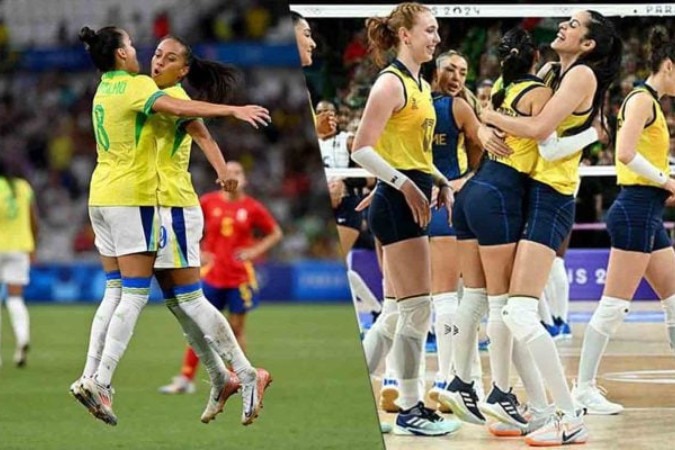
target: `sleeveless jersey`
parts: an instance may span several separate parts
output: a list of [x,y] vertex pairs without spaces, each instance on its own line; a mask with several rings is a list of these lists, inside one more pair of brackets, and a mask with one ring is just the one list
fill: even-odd
[[328,168],[346,168],[350,167],[350,153],[347,146],[348,141],[352,134],[347,132],[341,132],[325,140],[319,139],[319,145],[324,166]]
[[464,146],[460,147],[460,131],[456,123],[452,110],[454,102],[454,97],[436,93],[433,97],[433,102],[436,114],[436,123],[434,132],[433,147],[432,146],[434,164],[445,177],[450,180],[460,178],[466,174],[468,167],[467,155]]

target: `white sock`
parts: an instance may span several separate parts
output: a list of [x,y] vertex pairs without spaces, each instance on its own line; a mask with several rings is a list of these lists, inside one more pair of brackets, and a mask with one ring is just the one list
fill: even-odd
[[23,297],[19,296],[8,296],[7,301],[7,307],[10,319],[16,339],[16,346],[19,348],[29,344],[30,340],[30,323],[28,311],[25,305]]
[[[546,283],[542,297],[546,299],[550,313],[553,319],[559,316],[558,299],[559,300],[556,296],[555,281],[555,270],[552,268]],[[541,315],[541,308],[540,313]]]
[[630,302],[627,300],[604,296],[603,295],[586,329],[582,346],[579,364],[578,383],[579,387],[587,387],[595,380],[602,357],[611,336],[615,334],[629,310]]
[[471,360],[472,361],[470,369],[470,380],[475,382],[475,388],[479,394],[483,391],[483,373],[482,369],[481,358],[478,348],[479,342],[478,331],[477,329],[475,342],[471,350],[472,353]]
[[103,298],[96,312],[92,322],[85,366],[83,372],[83,377],[92,377],[98,369],[101,359],[108,329],[112,316],[120,301],[122,294],[122,284],[120,272],[112,272],[106,273],[106,286]]
[[552,316],[549,306],[548,300],[545,294],[542,295],[537,304],[538,308],[538,312],[541,320],[545,325],[553,326],[554,322]]
[[205,298],[199,283],[174,287],[174,294],[178,302],[178,305],[185,315],[195,322],[207,342],[223,361],[229,364],[242,381],[256,375],[255,371],[241,349],[231,328],[225,317]]
[[539,320],[537,299],[529,297],[511,297],[503,311],[504,319],[511,330],[515,338],[526,344],[556,404],[563,412],[572,416],[576,416],[574,405],[555,344],[552,338],[540,324]]
[[453,339],[455,359],[455,367],[457,376],[465,382],[469,382],[471,378],[471,370],[477,351],[477,331],[480,321],[487,311],[487,295],[484,288],[464,288],[464,295],[459,305],[455,325],[452,333],[456,333]]
[[393,341],[391,352],[395,354],[394,365],[393,369],[399,381],[399,397],[396,404],[402,409],[407,410],[414,406],[421,400],[419,379],[421,360],[424,350],[426,337],[430,326],[431,302],[429,294],[398,301],[399,318],[397,322],[396,331]]
[[121,299],[111,318],[106,337],[100,363],[95,376],[98,382],[106,386],[111,384],[112,377],[120,360],[124,354],[133,334],[134,328],[141,311],[147,303],[150,289],[151,277],[146,278],[122,278],[122,292]]
[[188,343],[205,367],[210,379],[211,385],[217,385],[222,383],[225,379],[227,369],[223,361],[213,350],[205,339],[203,334],[197,323],[188,316],[179,305],[176,298],[172,298],[173,292],[169,293],[165,293],[165,299],[166,305],[179,322]]
[[535,364],[531,354],[526,345],[514,339],[513,344],[513,364],[522,382],[527,394],[528,401],[532,406],[538,410],[545,409],[548,405],[548,401],[546,395],[546,390],[541,376]]
[[396,326],[399,314],[396,300],[392,298],[385,298],[383,305],[382,312],[373,325],[366,333],[362,343],[370,375],[374,374],[377,368],[382,361],[390,352],[396,330]]
[[458,304],[457,292],[446,292],[444,293],[434,294],[432,298],[435,314],[434,324],[437,346],[438,368],[437,379],[446,381],[450,380],[450,373],[452,369],[453,357],[453,337],[452,326],[457,312]]
[[504,322],[502,316],[502,309],[507,303],[508,295],[504,294],[497,296],[488,296],[488,303],[489,309],[487,327],[487,335],[490,340],[489,356],[490,360],[490,365],[493,381],[501,391],[508,392],[510,385],[509,378],[513,341],[512,335],[508,327]]
[[666,326],[671,349],[675,350],[675,295],[667,298],[662,301],[662,307],[664,311],[665,315],[665,322]]
[[569,322],[568,316],[569,312],[569,283],[564,261],[561,257],[556,257],[554,261],[551,273],[551,278],[553,279],[554,295],[556,306],[556,317],[561,318],[565,323]]

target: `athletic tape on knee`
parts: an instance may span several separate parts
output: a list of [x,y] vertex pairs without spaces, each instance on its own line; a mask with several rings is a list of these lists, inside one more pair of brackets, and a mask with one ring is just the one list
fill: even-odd
[[617,331],[629,311],[630,306],[630,302],[626,300],[611,297],[603,296],[600,301],[597,308],[589,322],[589,326],[592,326],[595,330],[604,335],[610,337]]
[[419,296],[400,301],[398,303],[399,316],[396,327],[396,333],[404,336],[416,338],[421,338],[426,336],[430,327],[431,309],[431,305],[430,296]]
[[508,300],[507,305],[502,308],[502,316],[504,321],[511,331],[515,339],[525,343],[529,342],[546,333],[546,331],[540,323],[536,299],[524,297],[513,297]]

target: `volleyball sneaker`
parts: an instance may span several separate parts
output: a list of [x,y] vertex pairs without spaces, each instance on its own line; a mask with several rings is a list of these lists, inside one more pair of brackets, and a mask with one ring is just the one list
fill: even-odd
[[588,385],[582,386],[578,386],[575,380],[571,394],[575,402],[578,407],[584,408],[589,415],[613,415],[621,413],[624,408],[621,404],[610,402],[606,397],[607,391],[603,388],[595,384],[595,381]]
[[460,427],[459,422],[452,420],[445,420],[430,409],[425,407],[423,403],[419,402],[418,404],[407,410],[400,412],[397,416],[393,433],[397,435],[432,436],[441,436],[456,432]]
[[384,411],[390,413],[397,413],[400,411],[400,407],[395,403],[399,396],[398,384],[396,379],[390,378],[384,378],[382,382],[382,386],[380,392],[380,408]]
[[242,424],[245,426],[250,425],[258,417],[260,410],[263,406],[263,398],[266,390],[273,380],[269,372],[262,368],[254,369],[255,373],[248,377],[240,379],[243,405],[242,416]]
[[447,381],[441,380],[436,380],[430,390],[428,395],[431,402],[438,405],[438,410],[442,413],[452,413],[451,409],[439,401],[439,396],[440,392],[444,390],[448,385]]
[[117,418],[112,409],[112,398],[114,391],[111,386],[105,386],[99,383],[93,378],[84,378],[81,384],[81,392],[93,409],[92,413],[95,417],[109,425],[113,426],[117,425]]
[[551,415],[544,425],[539,429],[528,434],[525,438],[525,442],[531,446],[553,446],[573,444],[581,444],[586,443],[588,436],[588,431],[584,423],[582,411],[577,411],[576,415],[572,416],[559,412]]
[[512,387],[508,392],[501,391],[493,382],[493,387],[485,402],[478,402],[478,407],[484,416],[489,416],[499,421],[524,428],[527,424],[527,420],[521,415],[518,409],[519,403],[516,396],[512,391]]
[[559,331],[557,335],[554,340],[568,341],[574,339],[571,332],[571,328],[568,322],[565,322],[561,317],[554,317],[554,323],[556,327],[557,327]]
[[549,405],[546,409],[539,410],[526,404],[519,407],[519,412],[527,421],[526,426],[509,424],[497,421],[490,424],[488,428],[491,434],[497,437],[517,437],[524,436],[535,431],[545,425],[550,416],[555,413],[555,405]]
[[228,398],[238,392],[241,387],[241,383],[235,373],[228,371],[226,377],[222,382],[212,386],[210,392],[206,407],[201,416],[201,422],[208,423],[216,418],[217,415],[223,411],[226,402]]
[[483,425],[487,422],[478,407],[478,398],[474,386],[474,381],[467,383],[463,382],[459,377],[455,377],[445,390],[439,393],[439,401],[452,410],[455,415],[462,421],[479,425]]
[[179,375],[172,378],[172,382],[167,385],[159,387],[159,392],[165,394],[193,394],[196,390],[195,384],[188,378],[183,375]]

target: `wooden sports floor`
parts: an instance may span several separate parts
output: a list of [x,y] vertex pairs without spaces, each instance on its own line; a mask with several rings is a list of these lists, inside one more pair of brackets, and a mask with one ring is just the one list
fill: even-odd
[[[608,390],[608,399],[625,405],[624,413],[614,416],[585,416],[590,436],[587,445],[573,447],[591,450],[614,450],[675,449],[675,356],[668,343],[660,304],[651,302],[635,302],[626,321],[609,344],[599,372],[598,384]],[[384,436],[387,450],[507,449],[518,449],[529,448],[521,438],[494,438],[485,427],[468,424],[464,424],[456,434],[443,437],[412,437],[389,434]],[[557,343],[570,384],[576,376],[583,334],[596,302],[570,302],[573,341]],[[436,355],[429,355],[426,361],[427,384],[430,388],[437,366]],[[486,393],[490,385],[488,356],[486,352],[481,352]],[[513,377],[514,390],[521,401],[525,401],[524,393],[518,379]],[[394,424],[395,415],[380,411],[380,420]],[[379,378],[373,381],[375,396],[379,401]],[[427,406],[434,406],[427,399]]]

